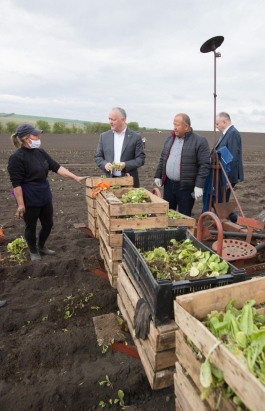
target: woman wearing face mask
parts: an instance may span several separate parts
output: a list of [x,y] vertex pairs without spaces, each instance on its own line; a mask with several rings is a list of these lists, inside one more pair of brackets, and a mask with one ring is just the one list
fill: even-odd
[[[46,151],[40,147],[42,130],[39,130],[28,124],[20,124],[16,131],[11,137],[11,141],[18,150],[10,156],[8,164],[8,170],[13,188],[14,195],[16,199],[18,207],[15,216],[18,218],[23,218],[25,223],[25,238],[29,249],[31,261],[41,261],[40,253],[47,255],[53,255],[56,253],[44,246],[53,226],[53,212],[52,195],[47,178],[49,170],[53,171],[63,177],[74,179],[80,184],[85,177],[78,177],[52,159]],[[36,245],[36,230],[38,218],[41,223],[41,227]]]

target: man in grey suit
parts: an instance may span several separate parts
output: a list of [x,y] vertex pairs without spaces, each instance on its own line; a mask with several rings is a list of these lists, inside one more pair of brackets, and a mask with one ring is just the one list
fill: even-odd
[[[99,168],[103,171],[106,177],[121,177],[127,174],[134,177],[134,187],[140,187],[138,172],[138,168],[144,165],[145,159],[145,153],[141,136],[137,133],[129,129],[126,124],[126,112],[122,108],[116,107],[111,110],[109,116],[110,130],[101,134],[94,159]],[[116,169],[112,170],[112,163],[115,162],[118,166]]]
[[[229,180],[233,188],[238,182],[244,181],[243,161],[242,156],[242,143],[241,136],[239,132],[232,124],[229,114],[225,112],[222,112],[217,115],[216,120],[216,128],[222,133],[220,137],[215,146],[216,150],[220,149],[222,147],[226,146],[229,151],[232,154],[233,158],[230,164],[231,169],[228,175]],[[231,213],[228,218],[233,222],[237,221],[237,213]],[[226,192],[226,200],[228,203],[232,191],[228,188]]]

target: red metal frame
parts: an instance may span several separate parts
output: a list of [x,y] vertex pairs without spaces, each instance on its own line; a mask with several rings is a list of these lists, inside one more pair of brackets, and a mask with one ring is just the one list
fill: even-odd
[[111,348],[122,353],[140,360],[140,357],[136,348],[129,344],[126,345],[122,343],[115,343],[111,345]]
[[198,241],[202,242],[203,223],[204,217],[208,217],[214,221],[216,225],[218,233],[218,237],[217,242],[218,240],[217,247],[217,251],[216,251],[219,256],[222,256],[223,238],[223,228],[221,223],[219,219],[214,213],[210,211],[205,211],[199,218],[197,228],[197,237]]

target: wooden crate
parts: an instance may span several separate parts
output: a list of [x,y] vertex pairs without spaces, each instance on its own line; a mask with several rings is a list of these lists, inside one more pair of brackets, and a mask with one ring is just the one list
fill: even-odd
[[[194,235],[196,220],[193,218],[177,212],[178,214],[182,216],[182,217],[183,218],[179,219],[168,218],[168,226],[169,228],[173,227],[173,228],[181,226],[186,226],[190,232]],[[171,210],[169,211],[173,211],[175,210]]]
[[[170,324],[155,327],[153,321],[150,322],[150,331],[146,340],[136,339],[134,341],[136,345],[144,368],[148,379],[153,390],[164,388],[173,384],[174,365],[176,360],[175,349],[175,332],[177,327],[173,319]],[[135,309],[138,299],[141,298],[141,292],[133,283],[128,272],[123,264],[120,264],[118,268],[118,278],[117,282],[118,296],[118,306],[124,318],[128,323],[128,327],[132,336],[134,335],[133,324]]]
[[[177,361],[176,364],[176,372],[174,375],[174,384],[176,399],[176,411],[211,411],[211,409],[205,401],[201,401],[199,391],[190,378],[187,376],[185,371]],[[217,409],[220,410],[220,408]]]
[[110,182],[113,186],[120,186],[120,188],[114,189],[110,189],[110,191],[112,191],[118,194],[118,195],[122,195],[123,193],[124,187],[128,188],[132,188],[133,184],[133,177],[110,178],[108,178],[94,177],[90,177],[86,179],[86,201],[89,207],[88,212],[94,216],[96,219],[96,214],[92,211],[90,209],[96,210],[96,198],[93,197],[93,192],[96,187],[97,189],[97,184],[104,181]]
[[88,217],[88,227],[91,231],[93,235],[95,238],[99,239],[99,229],[95,227],[95,224],[91,223],[91,222]]
[[104,224],[100,216],[98,216],[98,222],[99,228],[102,234],[102,236],[104,236],[105,243],[109,246],[115,248],[122,248],[122,240],[123,242],[122,232],[116,232],[114,231],[112,232],[108,230],[107,229]]
[[92,214],[88,213],[88,219],[89,223],[95,227],[97,229],[99,228],[98,224],[98,220],[96,216],[95,218]]
[[92,208],[96,209],[96,203],[97,205],[96,200],[97,199],[87,196],[86,196],[86,201],[88,206]]
[[94,177],[90,177],[86,179],[86,200],[88,208],[88,226],[96,238],[99,238],[98,223],[96,206],[97,204],[97,199],[93,197],[93,191],[97,186],[98,183],[105,181],[107,181],[114,186],[120,186],[120,188],[110,190],[114,192],[121,196],[123,193],[124,187],[128,188],[132,188],[134,182],[133,177],[110,178]]
[[111,274],[117,276],[118,274],[118,269],[119,261],[115,260],[113,261],[110,257],[108,253],[108,251],[103,240],[101,236],[99,237],[100,243],[100,248],[102,252],[105,262],[106,267]]
[[129,187],[133,187],[134,181],[133,177],[119,177],[115,178],[99,177],[88,177],[86,180],[86,187],[91,188],[96,188],[98,184],[99,183],[105,181],[103,182],[107,182],[111,184],[111,186]]
[[[150,194],[150,198],[155,201],[157,199],[162,202],[155,203],[155,202],[136,204],[123,204],[120,199],[110,192],[101,192],[97,197],[97,212],[106,228],[110,232],[122,232],[123,229],[130,228],[136,230],[145,229],[168,228],[168,219],[166,215],[168,206],[168,203],[154,195],[146,190]],[[151,214],[152,216],[145,218],[126,218],[126,216],[142,215],[143,214]]]
[[[106,261],[107,270],[110,277],[117,277],[117,266],[122,260],[122,230],[126,228],[140,229],[157,228],[162,228],[167,227],[167,218],[166,214],[168,207],[168,203],[163,200],[159,199],[151,193],[146,190],[151,202],[142,204],[123,204],[120,199],[123,193],[128,192],[131,188],[123,188],[122,190],[116,191],[105,190],[99,193],[97,197],[97,220],[101,238],[100,245],[103,249],[102,252]],[[132,216],[136,214],[143,214],[154,213],[153,207],[154,207],[161,212],[150,217],[146,218],[128,219],[120,217],[122,216]],[[112,284],[116,283],[115,279]]]
[[[236,308],[241,308],[246,301],[250,299],[254,299],[258,305],[265,302],[265,278],[263,277],[222,287],[185,295],[176,298],[174,304],[175,320],[180,329],[193,343],[202,353],[206,357],[211,348],[216,344],[217,340],[211,332],[204,326],[200,320],[204,319],[212,310],[223,311],[232,298],[236,298]],[[221,344],[215,349],[210,358],[213,365],[222,370],[225,381],[248,408],[254,411],[261,411],[261,404],[265,403],[265,387],[250,373],[246,367]]]
[[[200,373],[201,361],[198,359],[196,354],[193,350],[190,345],[187,344],[186,339],[182,331],[178,330],[176,332],[176,351],[178,362],[181,366],[184,373],[189,375],[193,385],[197,388],[193,390],[197,392],[197,402],[201,404],[200,394],[203,388],[200,382]],[[232,411],[236,410],[236,407],[231,400],[221,397],[219,406],[218,411]],[[207,409],[214,410],[218,400],[217,395],[213,393],[206,401],[209,404]],[[177,397],[176,385],[175,384],[175,393]],[[202,403],[205,404],[205,401]]]
[[97,212],[96,208],[94,208],[89,205],[87,205],[87,207],[88,215],[92,215],[95,219],[97,216]]

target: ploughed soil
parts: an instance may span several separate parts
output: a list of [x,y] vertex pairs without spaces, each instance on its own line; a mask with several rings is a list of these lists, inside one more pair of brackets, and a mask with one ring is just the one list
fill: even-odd
[[[20,265],[12,265],[2,260],[7,256],[6,245],[24,233],[24,222],[15,218],[16,203],[11,194],[11,186],[6,168],[8,159],[14,150],[8,136],[0,135],[0,221],[5,237],[0,249],[2,257],[0,261],[0,299],[7,299],[8,305],[0,310],[0,411],[49,410],[87,411],[101,409],[99,402],[117,398],[118,389],[124,391],[124,400],[128,410],[175,410],[174,388],[170,387],[159,391],[152,391],[140,360],[110,349],[104,354],[98,344],[92,317],[117,311],[116,292],[105,279],[93,274],[90,270],[98,267],[99,249],[98,241],[75,227],[75,223],[87,223],[87,207],[85,197],[85,184],[79,186],[76,182],[62,178],[50,172],[49,179],[53,194],[54,214],[54,227],[47,243],[50,248],[56,251],[56,257],[44,256],[41,262],[31,262],[27,253],[27,261]],[[264,185],[264,134],[242,133],[244,150],[245,182],[237,185],[236,193],[246,217],[256,217],[263,207],[265,190]],[[54,159],[78,175],[100,176],[101,172],[95,164],[93,158],[99,135],[42,135],[42,145]],[[154,187],[154,174],[165,138],[169,133],[146,133],[146,165],[140,169],[140,185],[150,190]],[[201,201],[194,206],[194,215],[197,219],[201,210]],[[105,409],[121,410],[120,404],[106,405]],[[204,133],[212,147],[214,143],[212,133]],[[108,375],[112,386],[98,384],[105,380]]]

